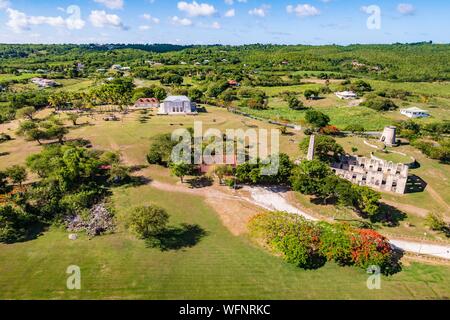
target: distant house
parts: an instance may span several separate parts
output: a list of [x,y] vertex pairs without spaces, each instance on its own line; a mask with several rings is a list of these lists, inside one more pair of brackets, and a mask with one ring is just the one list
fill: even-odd
[[137,109],[144,109],[155,108],[159,108],[160,106],[159,100],[155,98],[140,98],[142,99],[138,99],[134,105],[134,108]]
[[229,80],[228,83],[229,86],[234,87],[238,87],[239,85],[239,83],[235,80]]
[[410,118],[420,118],[429,117],[430,115],[428,111],[415,107],[410,107],[412,108],[405,109],[401,109],[401,114],[406,116]]
[[129,67],[124,67],[118,64],[116,64],[112,66],[111,69],[117,71],[129,71],[132,69]]
[[352,91],[343,91],[341,92],[335,92],[335,95],[339,98],[345,100],[356,99],[358,97],[356,93]]
[[193,115],[197,114],[197,109],[196,104],[192,102],[188,97],[184,96],[169,96],[160,105],[158,114],[163,115],[179,115],[183,114],[188,115]]
[[58,86],[59,84],[53,80],[49,79],[39,78],[33,78],[32,77],[31,82],[43,88],[52,87]]

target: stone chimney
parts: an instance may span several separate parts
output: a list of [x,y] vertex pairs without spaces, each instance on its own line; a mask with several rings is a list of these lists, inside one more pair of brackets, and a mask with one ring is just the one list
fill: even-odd
[[310,138],[309,147],[308,149],[307,160],[310,161],[314,159],[315,149],[315,135],[311,135]]
[[394,126],[389,126],[385,127],[382,135],[380,141],[384,143],[387,147],[397,146],[396,135],[396,127]]

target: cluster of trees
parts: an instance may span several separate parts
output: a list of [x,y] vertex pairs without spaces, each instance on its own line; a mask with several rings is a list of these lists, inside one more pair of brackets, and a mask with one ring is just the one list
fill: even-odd
[[311,109],[312,110],[307,110],[305,114],[305,121],[309,124],[315,129],[317,130],[324,127],[328,126],[330,122],[331,121],[329,116],[317,110]]
[[306,195],[312,195],[323,201],[323,203],[334,203],[339,206],[352,208],[364,218],[374,219],[380,214],[380,203],[381,197],[380,193],[370,189],[372,188],[355,185],[348,181],[335,175],[327,163],[317,160],[311,161],[302,161],[300,165],[294,168],[291,179],[292,189]]
[[240,89],[238,93],[238,96],[241,100],[240,107],[248,108],[256,110],[261,110],[268,109],[268,104],[269,100],[264,91],[255,89]]
[[419,140],[414,140],[411,144],[418,149],[427,156],[432,159],[438,160],[443,163],[448,164],[450,163],[450,139],[442,139],[439,143],[435,143],[418,139]]
[[367,97],[367,99],[361,105],[380,112],[385,111],[389,111],[396,110],[398,107],[392,100],[378,96],[374,95],[371,95]]
[[8,181],[21,185],[26,178],[27,171],[23,167],[15,166],[10,168],[4,173],[0,173],[0,195],[2,192],[5,199],[0,205],[0,242],[10,243],[24,240],[28,238],[32,229],[38,225],[59,224],[65,224],[68,218],[75,216],[87,217],[91,208],[106,198],[109,193],[109,185],[125,180],[123,167],[120,163],[120,157],[116,154],[91,150],[71,144],[62,146],[58,145],[47,146],[39,153],[28,157],[26,161],[27,169],[38,176],[39,180],[11,194],[11,186]]
[[[235,47],[227,46],[191,46],[155,45],[10,45],[0,45],[0,57],[2,61],[0,69],[3,73],[13,73],[20,69],[27,68],[32,70],[43,69],[60,73],[67,77],[75,70],[74,63],[81,61],[85,66],[82,76],[94,74],[97,68],[109,68],[112,64],[125,62],[133,68],[146,67],[146,61],[157,61],[169,66],[178,65],[182,60],[192,66],[195,61],[203,62],[208,59],[209,63],[194,67],[198,70],[213,68],[222,68],[239,70],[243,69],[267,71],[299,71],[303,70],[322,71],[322,76],[332,73],[345,75],[356,74],[384,80],[423,81],[450,80],[450,75],[446,64],[449,59],[448,46],[429,43],[417,44],[367,45],[335,46],[300,46],[252,45]],[[355,69],[352,65],[352,61],[357,61],[369,67]],[[384,60],[380,64],[380,55]],[[281,64],[285,60],[288,64]]]
[[167,93],[165,89],[161,87],[155,85],[151,85],[153,86],[138,88],[134,89],[133,93],[132,94],[132,101],[134,102],[141,98],[155,98],[159,100],[159,101],[163,101],[167,96]]
[[[59,144],[63,144],[65,135],[68,133],[68,130],[58,118],[54,117],[51,117],[45,120],[30,120],[22,121],[19,126],[17,133],[19,135],[30,141],[36,141],[41,145],[43,140],[58,140]],[[27,117],[30,119],[31,118],[32,110],[30,109]]]
[[367,229],[357,229],[345,224],[331,224],[324,222],[319,223],[308,221],[298,215],[279,212],[273,212],[257,215],[250,221],[249,226],[253,236],[263,240],[274,251],[281,254],[287,262],[304,269],[318,269],[328,261],[333,261],[342,266],[355,266],[366,269],[373,265],[378,266],[384,274],[390,274],[399,271],[400,265],[396,259],[396,255],[388,240],[377,232]]
[[[337,143],[336,140],[329,136],[323,135],[317,135],[315,138],[315,158],[319,160],[330,164],[338,160],[340,156],[344,154],[344,150],[342,146]],[[300,151],[305,155],[307,154],[310,141],[311,137],[308,136],[300,142],[299,147]]]
[[420,124],[413,120],[399,122],[398,127],[400,136],[409,139],[410,143],[431,159],[439,160],[443,163],[450,163],[450,139],[446,135],[450,134],[450,121],[439,122],[435,122],[424,124]]
[[270,168],[270,164],[257,159],[257,163],[253,164],[248,162],[238,165],[235,170],[235,175],[238,183],[255,184],[275,184],[279,185],[284,184],[288,184],[294,164],[290,160],[288,155],[281,153],[279,156],[278,168],[276,174],[264,175],[262,170]]
[[[14,119],[16,114],[17,110],[27,107],[37,109],[41,109],[47,106],[49,102],[49,96],[48,92],[44,91],[24,91],[26,92],[10,93],[0,94],[0,123],[6,122]],[[5,104],[1,104],[2,101]]]

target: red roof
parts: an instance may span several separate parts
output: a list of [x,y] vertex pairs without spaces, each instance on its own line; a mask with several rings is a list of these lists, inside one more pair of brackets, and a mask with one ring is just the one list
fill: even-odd
[[137,104],[142,103],[159,103],[159,100],[155,98],[141,98],[136,101]]
[[235,80],[229,80],[228,83],[230,85],[236,85],[239,83]]

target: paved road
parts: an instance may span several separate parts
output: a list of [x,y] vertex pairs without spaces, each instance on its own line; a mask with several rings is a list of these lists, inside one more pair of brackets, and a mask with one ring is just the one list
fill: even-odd
[[[250,193],[252,203],[271,211],[282,211],[290,213],[302,215],[304,217],[309,220],[317,221],[317,219],[289,203],[283,196],[284,190],[273,188],[251,187],[245,187],[245,190]],[[450,246],[424,243],[394,239],[390,241],[392,245],[404,251],[420,254],[429,255],[450,260]]]

